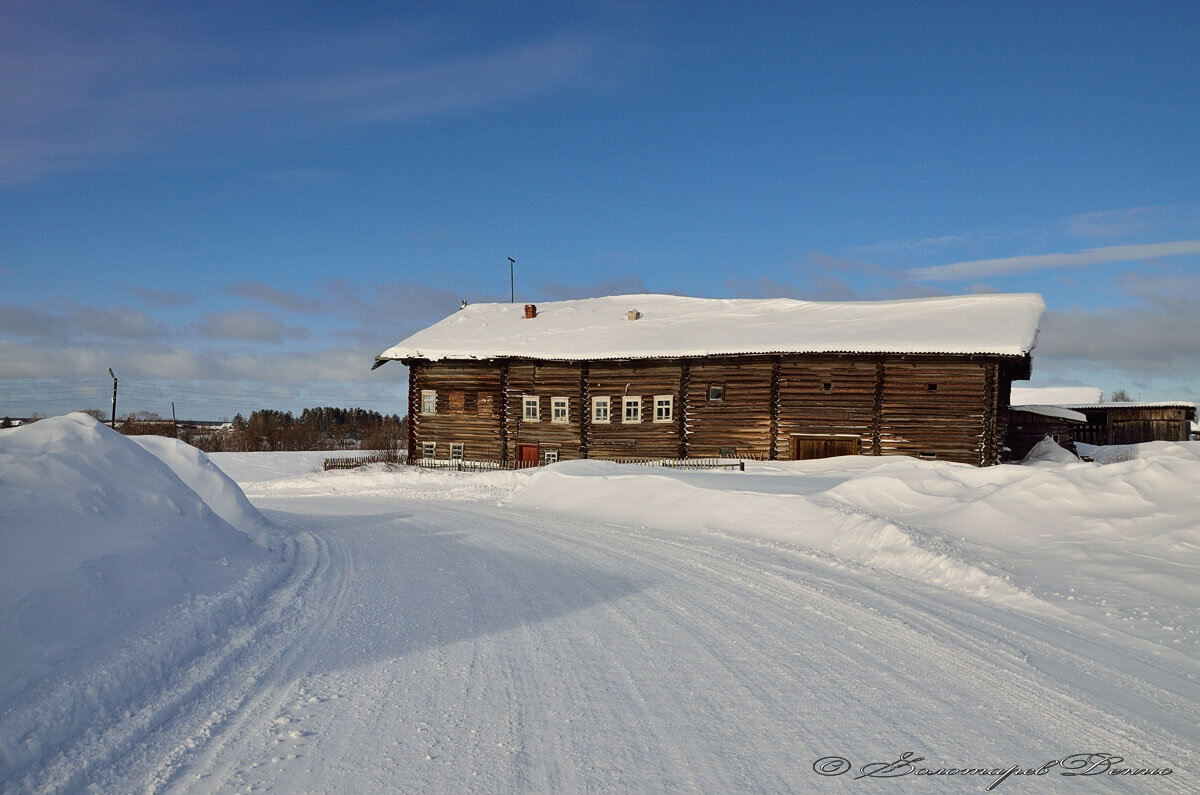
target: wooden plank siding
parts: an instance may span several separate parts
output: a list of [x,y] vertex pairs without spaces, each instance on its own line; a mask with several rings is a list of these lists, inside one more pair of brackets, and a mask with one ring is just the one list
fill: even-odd
[[[431,441],[437,444],[436,457],[449,458],[451,443],[463,443],[465,457],[475,460],[502,460],[503,444],[501,416],[501,368],[494,362],[450,362],[423,363],[418,367],[410,367],[410,382],[413,386],[410,426],[413,436],[411,455],[420,458],[423,444]],[[421,411],[421,395],[424,390],[436,390],[436,414],[426,414]]]
[[[513,361],[509,363],[506,400],[509,419],[508,438],[509,449],[515,453],[516,444],[539,444],[542,457],[547,450],[557,451],[560,461],[581,458],[581,365],[568,363],[538,363]],[[552,399],[564,396],[568,401],[568,422],[554,423],[552,416]],[[539,406],[538,421],[524,419],[524,400],[526,396],[537,397]]]
[[[419,457],[422,442],[437,442],[439,457],[449,456],[449,442],[464,442],[466,459],[513,461],[519,444],[538,444],[542,452],[555,449],[560,460],[587,457],[604,459],[714,457],[732,449],[735,457],[789,460],[799,448],[794,439],[834,439],[836,444],[806,445],[804,451],[854,449],[862,455],[916,455],[979,465],[995,463],[1003,446],[1011,380],[1029,365],[980,356],[755,355],[679,359],[560,362],[526,360],[410,362],[411,453]],[[674,410],[669,422],[655,422],[655,396],[671,395]],[[640,397],[640,422],[623,422],[623,397]],[[592,398],[609,397],[610,421],[592,422]],[[421,415],[421,391],[437,390],[437,414]],[[552,422],[552,398],[568,399],[567,423]],[[538,421],[524,420],[524,397],[538,398]],[[721,399],[709,400],[712,386],[721,387]]]
[[[601,459],[624,458],[676,458],[686,441],[681,432],[682,425],[674,419],[683,410],[681,390],[683,383],[683,366],[681,360],[671,360],[666,363],[656,360],[610,362],[589,362],[587,385],[589,400],[596,397],[609,397],[611,414],[609,423],[590,422],[586,445],[589,457]],[[664,423],[653,422],[655,395],[672,395],[674,404],[673,421]],[[641,421],[637,423],[623,423],[623,399],[626,395],[640,397]]]
[[826,359],[804,358],[782,361],[779,368],[778,411],[776,447],[779,459],[790,460],[793,455],[793,437],[857,436],[859,454],[873,455],[873,427],[875,418],[878,369],[875,362],[868,359]]
[[1111,406],[1111,407],[1077,409],[1088,417],[1088,422],[1076,432],[1076,441],[1097,445],[1133,444],[1154,441],[1187,441],[1190,436],[1190,423],[1194,417],[1194,410],[1183,407],[1132,407]]
[[[691,456],[708,457],[718,456],[722,448],[735,448],[735,457],[768,459],[771,448],[770,432],[772,420],[771,402],[773,361],[769,359],[694,361],[689,365],[689,388],[686,416],[687,448]],[[723,388],[723,399],[714,401],[709,400],[709,389],[714,386]]]

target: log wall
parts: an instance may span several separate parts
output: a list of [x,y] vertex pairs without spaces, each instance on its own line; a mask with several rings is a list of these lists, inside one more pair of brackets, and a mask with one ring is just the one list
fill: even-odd
[[[410,402],[414,452],[419,455],[422,441],[437,442],[439,458],[449,455],[449,442],[464,442],[467,459],[509,461],[515,458],[517,444],[539,444],[541,451],[556,450],[561,461],[574,458],[646,458],[713,457],[732,449],[736,457],[787,460],[793,457],[796,439],[804,439],[810,455],[813,440],[834,439],[839,450],[852,438],[859,455],[914,455],[981,465],[997,462],[1009,417],[1005,407],[1014,369],[987,357],[815,356],[795,355],[563,363],[510,360],[491,362],[412,362]],[[672,421],[654,422],[654,398],[660,394],[673,397]],[[634,423],[623,422],[623,397],[640,397],[641,419]],[[610,421],[592,422],[592,397],[610,398]],[[420,392],[426,389],[438,390],[437,414],[420,415]],[[552,398],[568,398],[568,422],[553,422]],[[524,420],[524,397],[535,396],[539,402],[538,421]],[[722,387],[722,399],[709,400],[709,387]]]

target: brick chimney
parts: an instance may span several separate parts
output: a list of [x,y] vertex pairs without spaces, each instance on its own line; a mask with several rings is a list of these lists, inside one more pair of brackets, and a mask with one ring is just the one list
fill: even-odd
[[525,319],[534,319],[537,315],[537,310],[536,305],[530,304],[526,304],[524,307],[524,315]]

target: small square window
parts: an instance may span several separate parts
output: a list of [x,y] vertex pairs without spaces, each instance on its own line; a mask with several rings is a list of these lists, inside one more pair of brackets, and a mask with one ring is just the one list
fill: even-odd
[[436,442],[424,442],[422,445],[422,457],[428,459],[436,458]]
[[931,460],[936,459],[937,455],[935,452],[927,451],[922,451],[918,454],[918,458],[926,460]]
[[824,382],[821,387],[822,391],[827,393],[832,391],[833,387],[832,382]]
[[464,454],[465,450],[464,443],[450,443],[450,459],[461,461],[464,459]]
[[559,452],[556,450],[546,450],[544,453],[544,464],[550,464],[557,463],[559,459]]
[[623,423],[641,423],[641,396],[627,396],[622,398],[623,408]]
[[605,424],[610,422],[610,398],[606,397],[594,397],[592,400],[592,422],[599,423]]
[[723,402],[725,397],[725,385],[713,384],[708,385],[708,401],[713,402]]
[[662,423],[672,421],[673,417],[673,395],[656,395],[654,401],[654,422]]
[[540,399],[536,396],[523,396],[523,412],[522,416],[523,420],[531,422],[536,422],[540,421]]
[[569,399],[565,397],[556,397],[551,399],[552,407],[552,413],[551,422],[564,424],[569,422]]
[[935,383],[930,383],[926,385],[929,392],[936,392],[938,389],[938,385]]
[[736,447],[720,447],[718,452],[719,458],[736,458]]
[[421,390],[421,414],[436,414],[437,404],[437,392],[434,390]]

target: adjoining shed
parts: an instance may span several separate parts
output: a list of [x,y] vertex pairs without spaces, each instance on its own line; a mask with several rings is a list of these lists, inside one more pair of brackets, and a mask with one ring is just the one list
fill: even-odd
[[474,304],[380,353],[375,367],[396,359],[409,366],[410,457],[482,459],[511,465],[577,458],[677,458],[723,456],[786,460],[844,454],[907,455],[985,465],[998,461],[1006,431],[1011,382],[1030,377],[1030,357],[1045,302],[1036,294],[958,296],[877,302],[814,302],[785,299],[706,299],[659,295],[631,295],[555,302],[542,305]]
[[1191,435],[1191,425],[1197,415],[1197,403],[1185,401],[1161,401],[1157,402],[1105,402],[1090,404],[1077,404],[1066,407],[1085,414],[1087,423],[1077,431],[1076,441],[1097,445],[1113,445],[1132,444],[1154,441],[1188,441]]
[[1074,452],[1077,432],[1087,421],[1087,417],[1082,413],[1056,406],[1044,405],[1015,405],[1010,407],[1004,461],[1019,461],[1025,458],[1037,443],[1049,435],[1061,447]]

